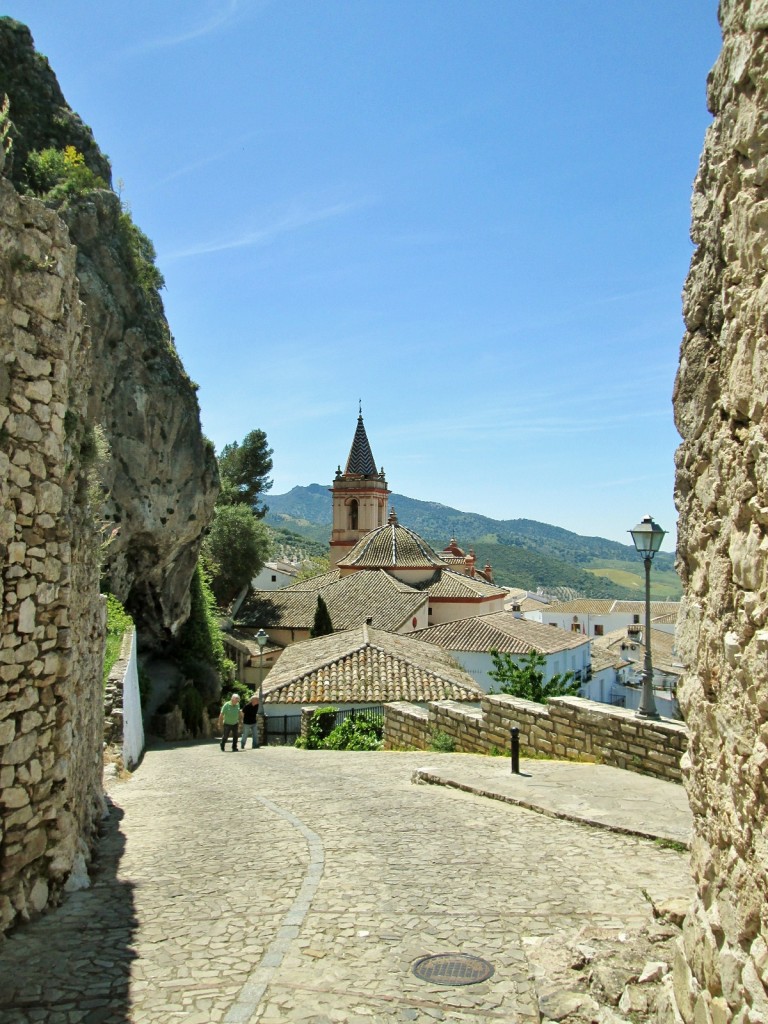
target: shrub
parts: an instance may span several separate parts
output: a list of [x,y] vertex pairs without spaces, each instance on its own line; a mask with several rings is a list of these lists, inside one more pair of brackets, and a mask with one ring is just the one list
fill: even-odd
[[133,629],[134,624],[131,616],[127,613],[119,600],[113,594],[107,594],[107,617],[105,654],[103,672],[103,680],[105,684],[112,668],[119,658],[123,637],[128,630]]
[[119,235],[124,246],[137,283],[144,293],[153,293],[163,288],[165,284],[163,276],[156,264],[156,251],[154,245],[145,233],[133,222],[130,214],[125,209],[120,215],[118,223]]
[[107,183],[86,165],[83,155],[72,146],[67,146],[63,150],[48,148],[41,151],[30,151],[25,166],[25,177],[29,191],[44,198],[54,200],[63,200],[70,197],[83,195],[90,191],[109,188]]
[[195,736],[199,735],[202,730],[204,704],[202,696],[193,684],[188,684],[180,691],[177,702],[187,729]]
[[336,726],[320,744],[321,749],[348,750],[376,750],[381,749],[383,727],[367,718],[361,715],[346,717],[340,724]]
[[436,729],[432,731],[429,749],[436,752],[446,752],[451,753],[455,751],[455,741],[446,733],[441,730]]
[[307,749],[319,749],[322,745],[323,740],[329,735],[334,728],[337,709],[333,707],[321,707],[315,711],[309,724],[307,736],[303,741],[300,745]]

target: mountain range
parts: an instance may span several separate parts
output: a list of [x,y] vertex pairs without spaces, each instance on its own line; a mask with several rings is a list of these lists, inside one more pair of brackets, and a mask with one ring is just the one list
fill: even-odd
[[[475,513],[468,513],[434,502],[423,501],[392,493],[389,504],[396,510],[399,522],[421,536],[439,552],[453,537],[465,551],[474,549],[479,567],[490,561],[495,583],[535,591],[539,588],[565,596],[572,592],[580,596],[608,598],[636,598],[644,596],[644,571],[642,561],[632,545],[624,545],[601,537],[585,537],[558,527],[526,519],[497,520]],[[285,494],[269,496],[266,523],[279,532],[286,531],[327,547],[332,523],[329,485],[311,484],[293,488]],[[659,551],[653,562],[652,591],[655,599],[679,598],[682,586],[674,570],[674,554]]]

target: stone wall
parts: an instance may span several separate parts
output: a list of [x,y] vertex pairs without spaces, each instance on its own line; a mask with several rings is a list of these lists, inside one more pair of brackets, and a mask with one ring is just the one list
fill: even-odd
[[638,719],[634,712],[573,697],[551,698],[547,706],[505,695],[484,695],[480,710],[449,701],[431,702],[426,710],[403,702],[385,705],[384,745],[386,749],[427,749],[436,733],[442,733],[450,739],[456,752],[480,753],[509,752],[512,726],[518,728],[522,756],[540,754],[559,759],[599,762],[675,782],[681,781],[680,763],[688,741],[687,728],[681,723],[669,720],[651,721]]
[[673,1001],[686,1024],[768,1021],[768,590],[768,3],[744,0],[720,0],[723,49],[708,82],[708,102],[715,119],[707,133],[692,202],[692,235],[696,248],[684,294],[685,333],[674,399],[677,425],[683,440],[677,455],[676,500],[680,512],[678,559],[686,593],[677,641],[683,660],[690,665],[678,695],[691,732],[690,751],[685,763],[686,783],[694,816],[692,868],[698,895],[684,924],[684,940],[675,965]]
[[99,597],[100,535],[89,501],[95,490],[91,467],[99,446],[85,416],[91,339],[83,321],[75,268],[75,251],[62,220],[36,200],[20,198],[8,182],[0,180],[0,586],[0,931],[52,903],[75,868],[82,868],[101,808],[102,734],[101,670],[103,659],[104,611]]

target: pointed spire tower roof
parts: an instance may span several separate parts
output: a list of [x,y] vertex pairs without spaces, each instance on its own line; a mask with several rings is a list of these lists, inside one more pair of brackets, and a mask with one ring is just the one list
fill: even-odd
[[367,436],[360,407],[356,430],[347,461],[344,476],[355,475],[366,477],[378,475],[370,444]]

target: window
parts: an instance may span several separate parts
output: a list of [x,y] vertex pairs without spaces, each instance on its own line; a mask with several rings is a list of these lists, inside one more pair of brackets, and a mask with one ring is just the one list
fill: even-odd
[[358,530],[358,502],[356,499],[352,499],[349,506],[349,529],[354,530]]
[[272,575],[271,578],[271,580],[273,583],[277,581],[277,577],[276,575]]
[[604,626],[601,624],[595,624],[594,629],[594,636],[604,636]]
[[633,624],[639,624],[640,622],[640,618],[639,614],[635,614],[634,616],[633,614]]

